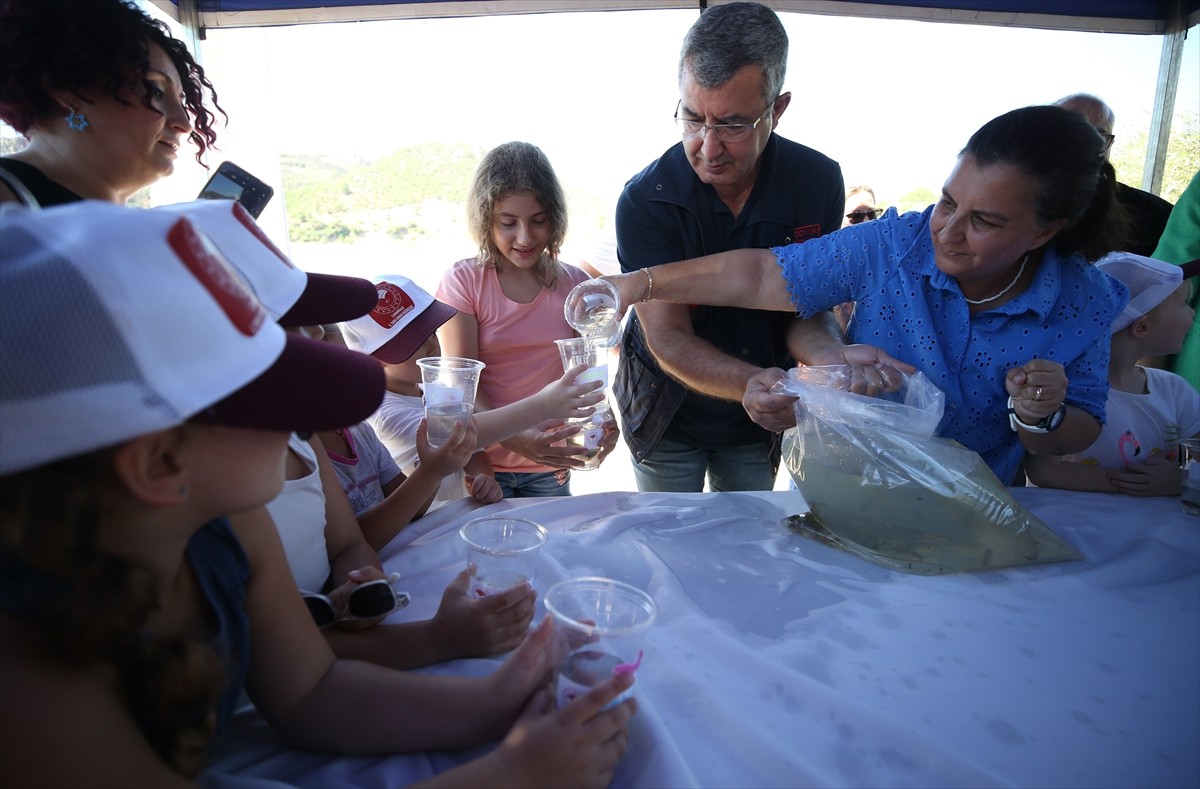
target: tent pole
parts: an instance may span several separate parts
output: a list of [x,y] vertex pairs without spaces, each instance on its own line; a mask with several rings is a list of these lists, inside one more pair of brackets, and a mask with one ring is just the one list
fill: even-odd
[[1143,171],[1142,189],[1157,195],[1161,189],[1182,59],[1187,30],[1186,14],[1182,0],[1169,0],[1163,43],[1146,155]]
[[204,32],[200,25],[197,0],[177,0],[178,20],[186,35],[185,42],[194,59],[203,66],[202,59],[201,42],[204,38]]

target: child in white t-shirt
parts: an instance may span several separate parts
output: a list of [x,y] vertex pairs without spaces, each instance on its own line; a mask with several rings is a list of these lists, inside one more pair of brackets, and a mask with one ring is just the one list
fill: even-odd
[[1149,357],[1178,353],[1196,314],[1188,303],[1191,285],[1181,267],[1130,253],[1117,251],[1098,261],[1095,266],[1128,287],[1131,300],[1113,323],[1109,375],[1110,389],[1106,405],[1106,422],[1097,440],[1084,452],[1067,456],[1028,455],[1025,463],[1029,480],[1037,486],[1100,492],[1118,492],[1136,496],[1162,496],[1181,495],[1181,477],[1178,460],[1178,440],[1200,433],[1200,393],[1179,375],[1160,369],[1140,366],[1137,361]]

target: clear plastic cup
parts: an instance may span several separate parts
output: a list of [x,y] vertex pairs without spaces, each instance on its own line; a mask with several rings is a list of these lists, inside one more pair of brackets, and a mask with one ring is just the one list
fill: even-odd
[[[595,412],[587,417],[566,420],[567,426],[577,426],[579,431],[565,439],[566,445],[582,452],[575,457],[584,461],[582,468],[573,470],[590,470],[598,467],[602,461],[600,454],[604,444],[605,428],[615,422],[606,398],[595,406]],[[577,383],[599,380],[604,384],[602,391],[608,391],[608,355],[607,346],[593,338],[576,337],[566,339],[554,340],[559,350],[564,372],[580,364],[586,364],[589,368],[575,379]]]
[[[593,339],[585,337],[577,337],[556,340],[564,372],[583,363],[589,368],[576,378],[576,383],[584,383],[597,380],[603,383],[602,391],[606,392],[608,387],[608,357],[607,346]],[[596,408],[608,408],[607,403],[605,399]]]
[[1193,515],[1200,515],[1200,438],[1190,438],[1179,441],[1179,457],[1182,477],[1181,504],[1184,512]]
[[[548,589],[545,598],[546,609],[555,620],[554,651],[556,662],[556,697],[560,707],[616,674],[636,672],[644,656],[645,633],[657,616],[657,605],[647,593],[626,583],[603,577],[584,577],[560,582]],[[616,705],[633,694],[631,687],[608,705]]]
[[603,459],[601,455],[605,440],[606,428],[614,424],[615,420],[610,410],[597,408],[597,412],[588,417],[566,420],[566,425],[578,427],[578,431],[565,439],[566,445],[578,450],[574,457],[584,461],[584,465],[571,470],[591,470],[600,466]]
[[470,419],[473,414],[479,378],[486,364],[476,360],[457,357],[426,357],[416,361],[422,373],[422,383],[423,399],[428,426],[428,439],[431,446],[439,446],[447,440],[456,424]]
[[476,566],[468,593],[475,597],[483,597],[505,591],[523,582],[531,582],[534,576],[538,555],[549,534],[542,525],[526,519],[504,516],[488,516],[472,520],[462,526],[459,532],[468,549],[468,563]]
[[620,297],[617,288],[603,279],[589,279],[575,286],[567,295],[564,305],[564,316],[568,324],[584,337],[594,339],[606,344],[611,344],[617,333],[619,327]]

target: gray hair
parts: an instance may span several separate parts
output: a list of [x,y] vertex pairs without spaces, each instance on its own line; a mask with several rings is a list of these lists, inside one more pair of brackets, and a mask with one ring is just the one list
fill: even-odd
[[682,89],[685,66],[704,89],[714,89],[728,82],[739,69],[747,65],[760,66],[764,77],[764,102],[773,100],[782,92],[788,56],[788,40],[786,32],[778,16],[767,6],[752,2],[736,2],[708,8],[703,12],[685,36],[680,55],[678,77]]
[[1054,105],[1066,108],[1090,118],[1092,114],[1101,115],[1106,119],[1110,128],[1115,125],[1115,113],[1103,100],[1093,94],[1083,93],[1075,93],[1057,100]]

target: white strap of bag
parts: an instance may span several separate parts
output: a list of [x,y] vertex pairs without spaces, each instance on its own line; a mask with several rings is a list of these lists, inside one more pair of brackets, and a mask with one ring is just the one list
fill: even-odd
[[34,196],[26,186],[12,173],[6,169],[0,167],[0,179],[15,195],[20,203],[26,207],[32,209],[40,209],[40,205]]

